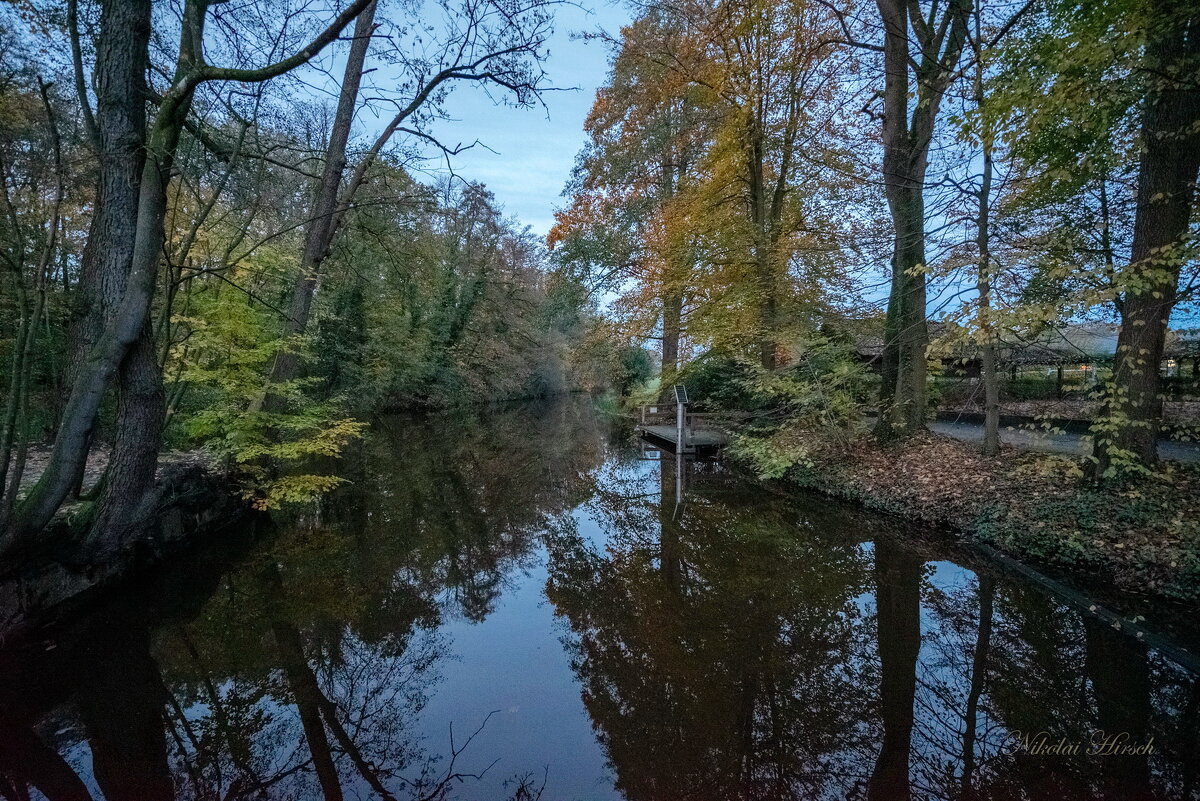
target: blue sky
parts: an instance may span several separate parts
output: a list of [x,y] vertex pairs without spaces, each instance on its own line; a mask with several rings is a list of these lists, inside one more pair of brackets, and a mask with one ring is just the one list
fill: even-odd
[[552,86],[578,90],[545,92],[545,108],[517,109],[493,104],[484,93],[469,85],[458,86],[445,105],[456,121],[435,126],[440,139],[448,143],[478,139],[494,152],[479,146],[453,157],[454,171],[464,179],[485,183],[508,214],[531,227],[536,233],[544,235],[553,224],[553,211],[566,201],[560,196],[577,154],[584,143],[583,122],[593,102],[595,91],[606,81],[609,53],[603,42],[572,39],[571,34],[600,27],[614,34],[631,18],[627,9],[601,0],[593,0],[577,6],[559,5],[545,68]]

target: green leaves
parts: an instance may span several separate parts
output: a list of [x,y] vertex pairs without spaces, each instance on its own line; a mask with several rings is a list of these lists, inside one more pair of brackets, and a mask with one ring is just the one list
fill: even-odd
[[851,345],[814,335],[794,344],[795,362],[779,371],[768,371],[751,362],[741,365],[740,377],[735,379],[741,393],[762,410],[736,439],[733,450],[737,457],[747,460],[762,477],[781,478],[793,469],[813,467],[815,455],[832,443],[842,443],[865,430],[864,411],[874,383],[868,371],[856,358]]
[[[284,502],[308,501],[338,484],[341,479],[296,471],[314,457],[337,457],[348,442],[362,434],[366,424],[340,415],[338,399],[317,403],[307,393],[315,380],[303,379],[270,386],[264,384],[270,361],[285,348],[306,355],[307,342],[281,338],[277,320],[270,312],[228,286],[212,285],[199,290],[192,299],[190,314],[177,316],[173,323],[188,330],[189,336],[175,349],[168,370],[178,376],[180,396],[189,400],[179,414],[187,445],[203,447],[229,460],[243,481],[243,494],[259,508],[276,508]],[[287,410],[278,414],[261,411],[261,401],[268,390],[288,399]]]

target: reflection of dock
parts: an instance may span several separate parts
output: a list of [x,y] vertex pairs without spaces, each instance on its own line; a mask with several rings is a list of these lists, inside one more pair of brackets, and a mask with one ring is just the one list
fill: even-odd
[[678,453],[691,453],[701,449],[718,448],[728,443],[729,438],[726,432],[717,426],[712,415],[696,414],[688,412],[688,400],[686,388],[682,385],[675,385],[673,389],[675,403],[653,406],[643,406],[640,410],[640,422],[636,429],[646,439],[667,444]]

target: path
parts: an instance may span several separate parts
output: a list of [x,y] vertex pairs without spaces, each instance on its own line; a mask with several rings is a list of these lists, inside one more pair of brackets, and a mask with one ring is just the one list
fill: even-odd
[[[1000,436],[1003,443],[1015,447],[1029,450],[1077,455],[1085,455],[1091,452],[1091,443],[1082,435],[1070,433],[1052,433],[1005,427],[1001,427]],[[977,423],[944,421],[930,422],[930,430],[938,434],[969,442],[981,442],[983,435],[983,427]],[[1200,463],[1200,445],[1189,443],[1159,440],[1159,458],[1172,461],[1191,463]]]
[[[159,455],[159,468],[169,464],[194,464],[212,470],[217,469],[218,459],[210,453],[199,449],[187,451],[169,451]],[[50,446],[40,445],[30,449],[21,482],[21,489],[25,490],[32,486],[42,474],[49,460]],[[110,452],[107,447],[99,446],[90,450],[85,467],[82,486],[85,491],[94,486],[103,473],[110,457]]]

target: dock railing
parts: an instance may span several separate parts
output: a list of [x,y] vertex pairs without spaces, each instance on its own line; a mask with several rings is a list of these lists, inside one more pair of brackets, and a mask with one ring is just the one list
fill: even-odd
[[[718,413],[685,411],[687,426],[697,428],[724,428],[722,424],[731,422],[745,416],[745,413],[726,412]],[[677,420],[677,407],[673,405],[651,404],[638,406],[638,417],[639,423],[644,425],[669,423]]]
[[674,403],[662,403],[641,405],[638,410],[639,428],[645,431],[655,427],[659,429],[655,436],[663,436],[662,429],[666,427],[674,429],[666,439],[674,442],[679,452],[694,452],[696,444],[696,432],[719,431],[724,429],[720,422],[732,420],[733,414],[699,413],[688,411],[689,403],[686,388],[677,384],[673,388]]

